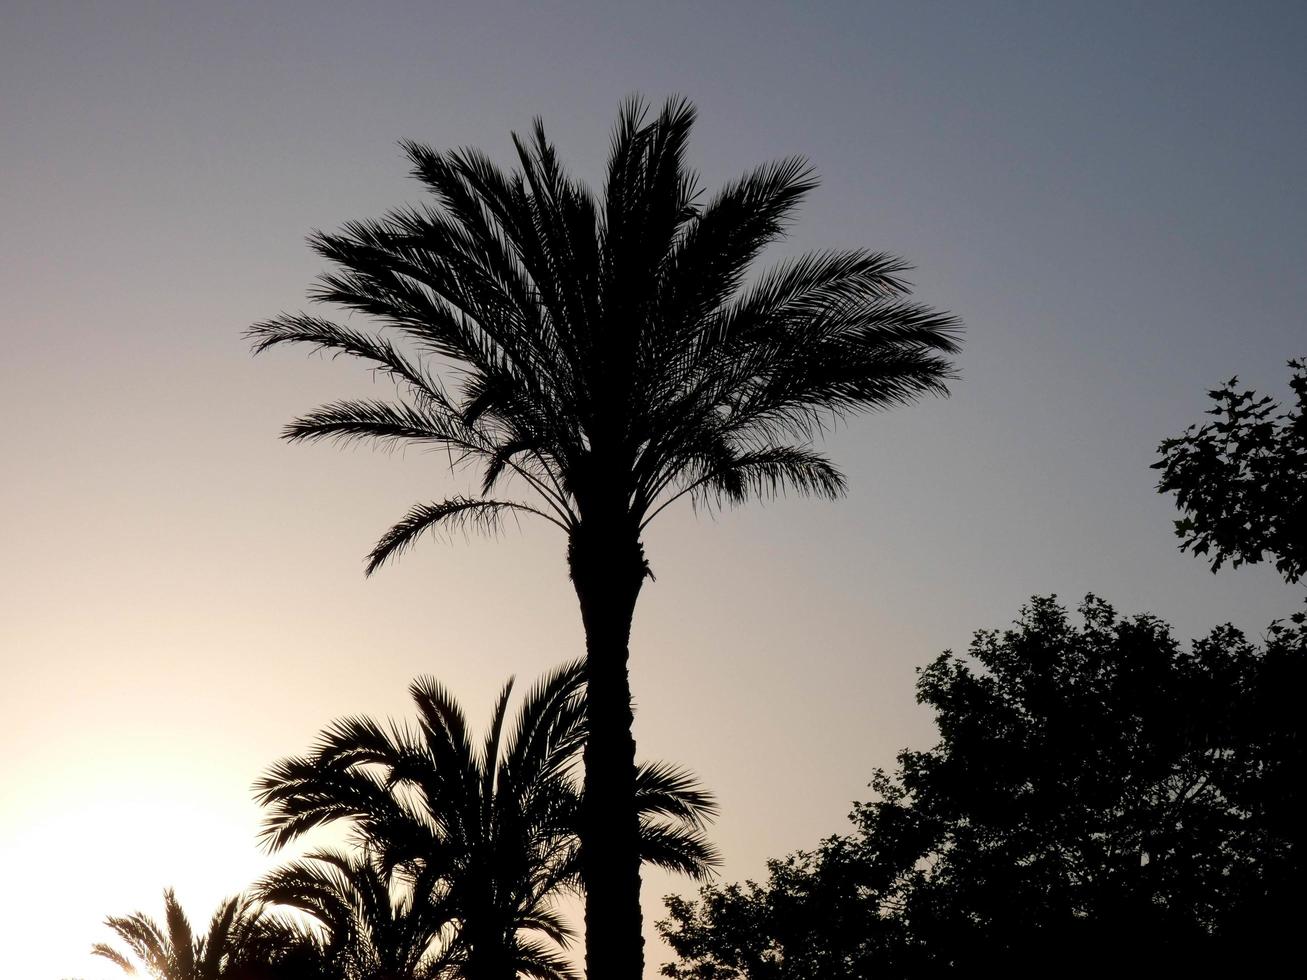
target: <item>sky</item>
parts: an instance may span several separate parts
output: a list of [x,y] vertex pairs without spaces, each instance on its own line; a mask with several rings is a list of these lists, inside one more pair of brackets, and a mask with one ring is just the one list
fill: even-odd
[[[803,153],[822,177],[786,241],[762,263],[816,247],[868,247],[908,257],[918,298],[962,317],[967,331],[953,396],[849,422],[825,442],[851,483],[840,503],[788,500],[709,516],[672,508],[650,530],[646,546],[657,579],[641,595],[631,648],[639,755],[688,765],[717,793],[724,882],[765,875],[765,862],[841,830],[875,769],[934,739],[930,715],[913,701],[914,670],[945,649],[964,650],[974,630],[1007,625],[1032,594],[1101,595],[1126,612],[1154,611],[1188,639],[1228,620],[1254,634],[1302,601],[1265,566],[1218,573],[1176,549],[1173,502],[1155,493],[1156,444],[1202,418],[1206,391],[1232,375],[1268,393],[1287,393],[1286,359],[1307,354],[1307,125],[1307,9],[1298,3],[590,3],[7,2],[0,6],[0,567],[0,868],[0,975],[18,980],[108,979],[116,969],[87,955],[107,914],[160,913],[168,885],[198,921],[278,860],[259,851],[251,784],[272,761],[306,750],[323,725],[343,714],[406,717],[409,680],[431,673],[457,694],[478,726],[508,675],[528,681],[583,649],[560,536],[543,523],[495,539],[428,543],[366,581],[361,561],[377,536],[410,506],[466,487],[436,456],[283,444],[277,432],[296,413],[345,394],[385,394],[360,366],[284,350],[252,359],[242,329],[284,310],[298,310],[322,262],[303,245],[306,233],[421,199],[396,141],[480,147],[509,164],[510,136],[540,116],[576,174],[596,181],[621,99],[686,94],[701,110],[689,157],[710,189],[767,160]],[[649,977],[668,956],[651,929],[665,895],[691,886],[656,873],[645,878]]]

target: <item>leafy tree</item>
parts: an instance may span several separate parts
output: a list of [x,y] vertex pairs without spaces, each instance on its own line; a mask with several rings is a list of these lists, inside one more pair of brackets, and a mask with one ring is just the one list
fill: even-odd
[[875,975],[894,976],[894,961],[902,959],[904,925],[887,912],[886,870],[892,878],[894,870],[869,852],[865,844],[851,837],[831,837],[812,852],[801,852],[767,862],[768,880],[702,888],[697,902],[673,895],[664,899],[669,915],[657,928],[682,961],[663,965],[662,974],[680,980],[858,980]]
[[[513,682],[502,689],[484,742],[474,744],[463,712],[441,684],[422,678],[410,688],[419,713],[418,727],[384,726],[364,717],[341,719],[323,732],[314,754],[277,762],[257,785],[259,800],[269,808],[263,838],[278,849],[317,827],[340,820],[349,824],[359,857],[321,851],[274,874],[260,888],[262,898],[311,914],[328,929],[333,949],[358,948],[352,957],[388,980],[416,980],[439,973],[481,980],[510,980],[520,974],[552,980],[571,976],[557,951],[571,936],[552,904],[561,891],[580,887],[578,828],[581,796],[571,773],[585,738],[584,669],[578,661],[548,674],[528,694],[510,730],[507,711]],[[701,879],[717,859],[701,830],[716,806],[688,773],[666,764],[646,764],[637,768],[635,806],[642,859]]]
[[919,673],[918,699],[934,709],[941,740],[932,750],[902,752],[895,774],[876,773],[877,800],[855,807],[856,833],[828,839],[817,851],[770,863],[767,883],[704,889],[697,902],[671,898],[661,930],[681,960],[663,971],[678,980],[850,980],[880,971],[886,977],[971,972],[999,962],[1016,974],[1155,970],[1210,975],[1217,965],[1245,971],[1293,943],[1302,912],[1304,773],[1307,753],[1299,694],[1307,680],[1307,629],[1274,626],[1261,648],[1227,625],[1184,650],[1164,624],[1150,615],[1124,619],[1092,595],[1081,608],[1084,624],[1077,628],[1054,598],[1033,599],[1012,630],[978,632],[966,659],[944,654]]
[[[482,466],[479,493],[416,506],[381,538],[366,562],[372,572],[431,528],[495,527],[505,515],[527,514],[548,520],[566,534],[568,564],[586,635],[590,740],[585,745],[584,848],[588,972],[594,978],[638,978],[642,971],[635,753],[627,662],[630,626],[648,568],[641,535],[656,515],[679,497],[734,503],[789,490],[835,498],[845,487],[840,473],[809,444],[833,420],[945,392],[956,344],[957,321],[908,300],[901,259],[860,250],[822,252],[792,260],[744,285],[754,259],[779,237],[815,180],[799,158],[764,166],[725,186],[707,202],[683,158],[695,113],[686,101],[669,101],[652,121],[637,100],[622,109],[599,197],[567,175],[539,122],[529,140],[515,138],[519,169],[506,173],[475,149],[441,152],[406,142],[414,173],[436,201],[312,236],[311,247],[338,268],[324,275],[312,298],[366,314],[394,332],[387,337],[304,314],[285,314],[250,328],[256,351],[291,343],[361,358],[396,380],[397,399],[335,401],[289,424],[286,438],[410,442],[448,449],[451,460]],[[508,479],[516,480],[527,496],[490,497]]]
[[1208,394],[1215,404],[1208,412],[1218,421],[1187,429],[1182,436],[1162,441],[1154,468],[1162,471],[1158,492],[1172,492],[1185,516],[1174,524],[1183,549],[1209,556],[1214,572],[1228,559],[1234,567],[1274,558],[1277,569],[1287,582],[1297,582],[1307,570],[1307,361],[1290,360],[1290,385],[1296,397],[1296,407],[1285,412],[1272,398],[1238,388],[1237,377]]

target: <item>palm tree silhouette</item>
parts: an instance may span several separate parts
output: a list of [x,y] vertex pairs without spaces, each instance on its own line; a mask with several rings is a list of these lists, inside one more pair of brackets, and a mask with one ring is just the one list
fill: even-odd
[[[835,498],[844,488],[843,476],[810,444],[828,424],[846,416],[946,392],[959,323],[908,299],[903,260],[862,250],[820,252],[788,261],[745,286],[750,265],[776,239],[815,180],[804,160],[793,158],[760,167],[722,189],[706,203],[683,157],[696,112],[686,100],[669,100],[653,120],[638,99],[621,108],[601,198],[567,175],[538,121],[529,141],[514,136],[520,170],[507,174],[476,149],[440,153],[418,143],[403,143],[417,176],[437,201],[311,236],[311,247],[340,268],[322,276],[311,298],[369,315],[396,332],[401,342],[306,314],[284,314],[249,328],[256,353],[279,344],[300,344],[369,361],[397,383],[397,400],[342,400],[323,406],[288,425],[286,438],[411,442],[445,448],[452,463],[481,463],[480,493],[417,505],[383,536],[366,560],[369,574],[431,529],[474,526],[492,530],[510,513],[538,516],[562,529],[586,637],[589,712],[583,828],[588,972],[596,980],[637,980],[642,970],[635,752],[627,663],[635,600],[649,571],[641,534],[664,507],[685,496],[715,505],[791,491]],[[520,480],[527,498],[490,496],[503,478]]]
[[242,965],[257,960],[265,948],[262,944],[260,907],[249,899],[236,897],[225,900],[215,913],[205,934],[196,937],[172,889],[164,891],[165,918],[163,927],[140,911],[124,917],[108,917],[105,922],[127,947],[128,954],[105,943],[94,944],[92,953],[110,960],[129,973],[136,973],[138,960],[155,980],[221,980],[232,975]]
[[340,975],[348,980],[418,980],[448,976],[458,950],[435,942],[454,920],[440,894],[437,879],[429,873],[404,877],[384,868],[374,855],[319,849],[270,873],[256,888],[263,900],[307,914],[326,928],[323,959],[336,965]]
[[[580,888],[579,825],[582,798],[571,772],[585,738],[584,665],[578,660],[545,676],[527,694],[510,729],[507,724],[512,680],[500,692],[485,740],[475,743],[461,707],[437,681],[423,677],[410,688],[420,716],[416,728],[346,717],[324,730],[312,755],[278,761],[256,785],[257,798],[269,809],[262,836],[271,849],[279,849],[328,822],[347,821],[361,856],[319,851],[274,873],[258,888],[260,898],[307,912],[326,926],[335,948],[357,944],[364,963],[402,980],[444,972],[474,980],[509,980],[521,974],[548,980],[565,980],[573,975],[559,952],[572,936],[553,905],[560,892]],[[663,763],[638,767],[634,802],[642,859],[702,880],[718,859],[701,832],[716,805],[688,773]]]

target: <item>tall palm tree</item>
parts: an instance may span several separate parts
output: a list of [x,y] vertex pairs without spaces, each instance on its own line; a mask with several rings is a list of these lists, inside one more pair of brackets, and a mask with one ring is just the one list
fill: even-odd
[[129,973],[135,973],[139,962],[155,980],[222,980],[230,975],[238,965],[250,961],[259,945],[261,922],[259,905],[239,896],[224,901],[215,913],[205,934],[196,936],[172,889],[164,891],[165,918],[163,927],[141,911],[122,917],[108,917],[105,922],[127,947],[127,954],[105,943],[94,944],[92,953],[110,960]]
[[[815,179],[801,158],[764,165],[723,188],[706,203],[683,157],[696,112],[687,101],[672,100],[653,119],[637,99],[620,111],[600,198],[566,174],[539,121],[530,139],[514,137],[519,169],[506,173],[475,149],[442,152],[405,142],[414,173],[436,200],[310,237],[311,246],[338,268],[322,276],[312,298],[371,316],[395,333],[389,337],[304,314],[284,314],[249,329],[256,350],[298,343],[368,361],[398,382],[396,399],[335,401],[289,424],[289,440],[358,439],[427,444],[482,467],[479,492],[415,506],[383,536],[366,560],[369,574],[431,529],[473,525],[492,530],[509,513],[538,516],[562,530],[586,636],[590,738],[585,749],[584,866],[588,969],[593,980],[636,980],[642,969],[635,753],[628,669],[629,634],[636,601],[649,570],[641,534],[664,507],[685,496],[717,504],[790,491],[836,497],[845,489],[841,473],[810,444],[833,420],[946,392],[958,321],[907,299],[906,263],[887,254],[857,250],[821,252],[790,260],[746,284],[751,264],[782,232]],[[502,479],[516,478],[525,496],[491,497]]]
[[[562,891],[579,888],[581,873],[578,839],[581,794],[571,772],[585,738],[584,667],[579,660],[544,676],[528,693],[510,730],[508,714],[512,680],[500,692],[485,739],[474,743],[463,711],[445,689],[431,678],[419,679],[410,688],[420,716],[416,729],[356,717],[339,720],[322,733],[313,754],[277,762],[256,786],[258,799],[269,809],[262,836],[276,850],[319,826],[346,821],[359,855],[317,852],[274,873],[259,888],[260,898],[309,913],[326,926],[336,947],[355,945],[387,980],[417,980],[441,970],[471,980],[511,980],[521,974],[547,980],[568,980],[572,975],[559,951],[571,938],[553,903]],[[642,859],[702,879],[717,860],[701,829],[716,807],[688,773],[663,763],[638,767],[634,802]]]

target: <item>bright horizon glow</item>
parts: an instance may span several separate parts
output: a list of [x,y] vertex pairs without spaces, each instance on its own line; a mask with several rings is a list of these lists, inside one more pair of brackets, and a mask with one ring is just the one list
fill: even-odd
[[[261,873],[260,862],[250,849],[231,846],[232,813],[206,809],[199,800],[183,801],[160,794],[116,796],[111,783],[89,781],[87,798],[79,800],[72,793],[62,801],[67,808],[38,821],[18,826],[0,848],[0,858],[14,882],[23,882],[22,890],[10,888],[0,900],[0,915],[8,922],[26,920],[34,907],[45,910],[38,930],[26,929],[18,945],[20,956],[6,976],[35,977],[53,961],[84,980],[110,980],[125,973],[106,959],[88,955],[92,942],[105,942],[127,953],[113,931],[99,924],[108,915],[126,915],[139,911],[162,923],[164,888],[173,885],[197,935],[203,932],[219,902],[233,892],[231,882],[236,875]],[[73,840],[90,837],[102,843],[97,852],[78,855],[77,865],[84,872],[74,882],[67,873],[52,873],[53,859]],[[70,927],[84,935],[90,922],[98,926],[79,957],[66,948]]]

